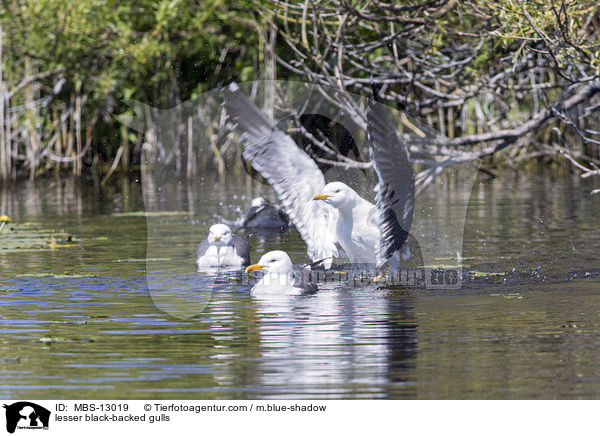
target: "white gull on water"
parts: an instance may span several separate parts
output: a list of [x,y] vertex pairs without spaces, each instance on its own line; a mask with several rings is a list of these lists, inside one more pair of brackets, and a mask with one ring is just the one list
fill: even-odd
[[208,237],[200,243],[197,252],[197,259],[196,264],[198,268],[209,268],[231,266],[244,266],[250,264],[250,254],[251,248],[247,238],[240,235],[233,234],[230,227],[225,224],[220,223],[210,226]]
[[380,268],[390,260],[391,267],[398,265],[400,255],[406,259],[410,254],[405,244],[412,222],[414,203],[414,174],[405,145],[399,140],[383,106],[373,100],[369,100],[367,116],[367,129],[373,165],[378,177],[376,205],[362,198],[351,188],[342,182],[336,181],[326,184],[324,176],[315,162],[308,154],[298,147],[291,137],[276,127],[276,123],[251,102],[236,84],[232,83],[224,91],[227,112],[240,133],[244,147],[243,156],[274,188],[286,212],[306,243],[309,257],[314,261],[323,260],[326,268],[330,268],[333,258],[346,255],[356,269]]
[[293,265],[287,253],[277,250],[266,253],[262,256],[258,263],[248,266],[245,271],[246,273],[254,271],[262,271],[265,275],[252,287],[252,294],[257,296],[280,295],[299,295],[307,293],[313,293],[318,290],[317,285],[312,281],[311,270],[303,266]]

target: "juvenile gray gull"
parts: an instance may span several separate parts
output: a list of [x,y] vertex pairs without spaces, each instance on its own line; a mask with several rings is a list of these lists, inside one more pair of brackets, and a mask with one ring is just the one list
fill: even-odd
[[233,266],[244,266],[250,264],[250,254],[251,248],[247,238],[240,235],[233,234],[229,226],[221,223],[211,225],[208,237],[200,243],[197,252],[197,259],[196,264],[198,268],[203,268]]
[[277,250],[268,252],[261,257],[258,263],[248,266],[245,271],[246,273],[261,270],[264,274],[260,280],[255,284],[251,291],[253,295],[298,295],[317,292],[318,288],[316,284],[312,282],[310,269],[299,265],[294,266],[290,258],[285,252]]
[[253,198],[251,205],[246,214],[242,226],[243,228],[250,229],[275,230],[284,231],[287,227],[289,223],[289,219],[286,213],[278,207],[262,197]]
[[339,181],[326,184],[324,176],[315,162],[295,143],[291,137],[276,127],[276,123],[265,114],[248,99],[236,84],[232,83],[224,91],[227,112],[241,134],[240,138],[244,145],[243,156],[274,188],[286,212],[306,243],[309,257],[314,261],[323,260],[325,268],[330,268],[333,258],[342,255],[347,256],[355,269],[380,268],[390,260],[391,267],[398,265],[400,255],[406,259],[411,255],[405,244],[412,222],[414,203],[414,174],[406,146],[398,137],[382,105],[373,100],[369,100],[367,116],[367,130],[370,143],[369,149],[378,178],[376,188],[376,206],[361,197],[351,188]]

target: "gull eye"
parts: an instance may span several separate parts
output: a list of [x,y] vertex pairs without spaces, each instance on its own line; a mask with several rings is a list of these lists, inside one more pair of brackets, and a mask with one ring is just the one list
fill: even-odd
[[338,189],[334,192],[337,193],[341,192],[341,189]]
[[271,262],[276,262],[276,259],[271,259],[270,262],[273,263]]

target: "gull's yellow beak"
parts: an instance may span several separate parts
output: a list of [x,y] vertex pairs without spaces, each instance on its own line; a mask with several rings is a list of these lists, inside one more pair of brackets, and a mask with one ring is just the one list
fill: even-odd
[[249,266],[245,269],[245,273],[248,273],[252,271],[261,270],[263,269],[263,266],[256,264],[254,264]]
[[220,236],[215,236],[214,238],[214,242],[216,242],[220,240],[221,239]]
[[318,194],[313,197],[313,200],[325,200],[330,197],[330,196],[323,194]]

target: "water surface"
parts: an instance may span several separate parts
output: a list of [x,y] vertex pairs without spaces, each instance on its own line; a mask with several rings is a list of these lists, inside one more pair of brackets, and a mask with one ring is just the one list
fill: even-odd
[[[71,246],[25,250],[3,250],[0,238],[0,397],[8,399],[28,398],[45,399],[161,399],[376,398],[398,399],[491,398],[600,398],[600,267],[598,263],[600,198],[588,195],[596,180],[582,181],[572,175],[538,174],[516,178],[507,173],[495,179],[478,178],[470,197],[462,256],[468,275],[459,290],[431,290],[399,287],[322,285],[319,294],[276,302],[259,300],[250,295],[247,284],[229,279],[214,287],[211,300],[202,312],[189,319],[159,310],[149,292],[146,270],[158,275],[164,262],[177,266],[178,276],[204,283],[207,277],[194,271],[194,248],[215,220],[238,218],[256,193],[270,190],[244,176],[208,181],[215,186],[207,196],[192,196],[185,185],[165,186],[173,203],[186,206],[177,210],[165,205],[162,209],[177,213],[152,215],[152,228],[163,232],[148,234],[140,181],[121,179],[113,186],[102,190],[91,181],[56,179],[0,186],[0,212],[10,214],[14,224],[26,223],[34,228],[74,235]],[[273,238],[252,237],[254,261],[265,251],[282,247],[299,263],[307,261],[304,244],[295,229]],[[425,192],[424,204],[443,209],[454,200],[452,190]]]

